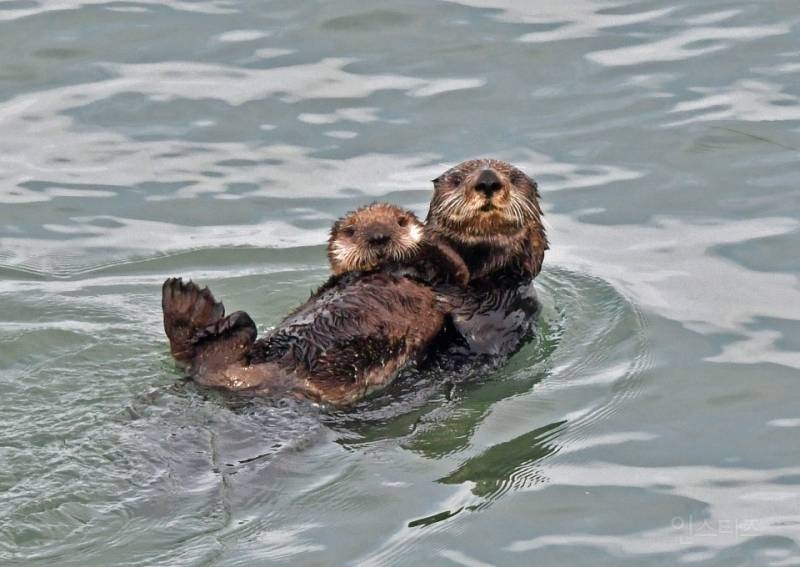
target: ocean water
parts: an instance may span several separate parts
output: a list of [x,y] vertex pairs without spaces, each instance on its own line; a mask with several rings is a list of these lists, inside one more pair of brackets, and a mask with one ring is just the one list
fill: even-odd
[[[180,565],[331,565],[800,566],[800,3],[795,0],[479,0],[394,2],[210,0],[12,0],[0,4],[0,564],[33,566]],[[344,414],[328,414],[306,406],[241,401],[187,384],[170,360],[160,318],[160,283],[170,275],[207,283],[231,310],[246,309],[266,330],[326,278],[325,234],[335,217],[372,200],[390,200],[425,215],[433,177],[461,160],[482,156],[510,160],[539,181],[552,247],[537,285],[544,303],[540,335],[500,369],[450,389],[420,378]]]

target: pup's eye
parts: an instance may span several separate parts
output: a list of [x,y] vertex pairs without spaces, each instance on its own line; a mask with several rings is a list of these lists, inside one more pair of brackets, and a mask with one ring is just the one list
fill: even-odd
[[449,177],[449,181],[453,184],[456,185],[460,185],[464,180],[464,176],[460,174],[453,174]]
[[406,217],[402,217],[398,218],[397,222],[400,227],[405,227],[408,225],[409,219]]
[[355,235],[355,229],[351,227],[347,227],[342,230],[343,234],[348,237],[351,237]]

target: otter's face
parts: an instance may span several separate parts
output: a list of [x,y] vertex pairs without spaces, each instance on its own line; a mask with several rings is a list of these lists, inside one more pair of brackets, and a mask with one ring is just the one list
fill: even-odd
[[538,202],[537,184],[517,168],[503,161],[488,159],[479,159],[464,162],[452,168],[433,181],[435,190],[427,220],[448,236],[466,244],[476,244],[515,235],[530,227],[532,223],[539,223],[541,212]]
[[416,254],[423,237],[423,226],[414,214],[389,204],[375,203],[357,210],[340,219],[333,225],[328,243],[328,255],[333,272],[337,275],[351,271],[370,271],[388,263],[408,261]]

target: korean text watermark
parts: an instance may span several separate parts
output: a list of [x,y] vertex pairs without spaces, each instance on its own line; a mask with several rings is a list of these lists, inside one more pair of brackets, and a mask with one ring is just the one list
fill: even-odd
[[688,518],[677,516],[672,519],[671,524],[674,529],[680,531],[680,543],[688,545],[700,543],[708,538],[723,537],[729,537],[737,540],[743,538],[761,535],[758,519],[743,519],[739,518],[710,520],[706,519],[698,520],[689,514]]

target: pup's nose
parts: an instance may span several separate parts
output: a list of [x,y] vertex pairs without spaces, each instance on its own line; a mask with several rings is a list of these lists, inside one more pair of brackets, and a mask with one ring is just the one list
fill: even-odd
[[487,197],[490,197],[502,188],[502,182],[496,173],[490,169],[485,169],[480,174],[475,184],[475,190]]
[[391,236],[388,234],[381,232],[370,234],[370,236],[367,239],[370,245],[377,246],[384,246],[389,243]]

